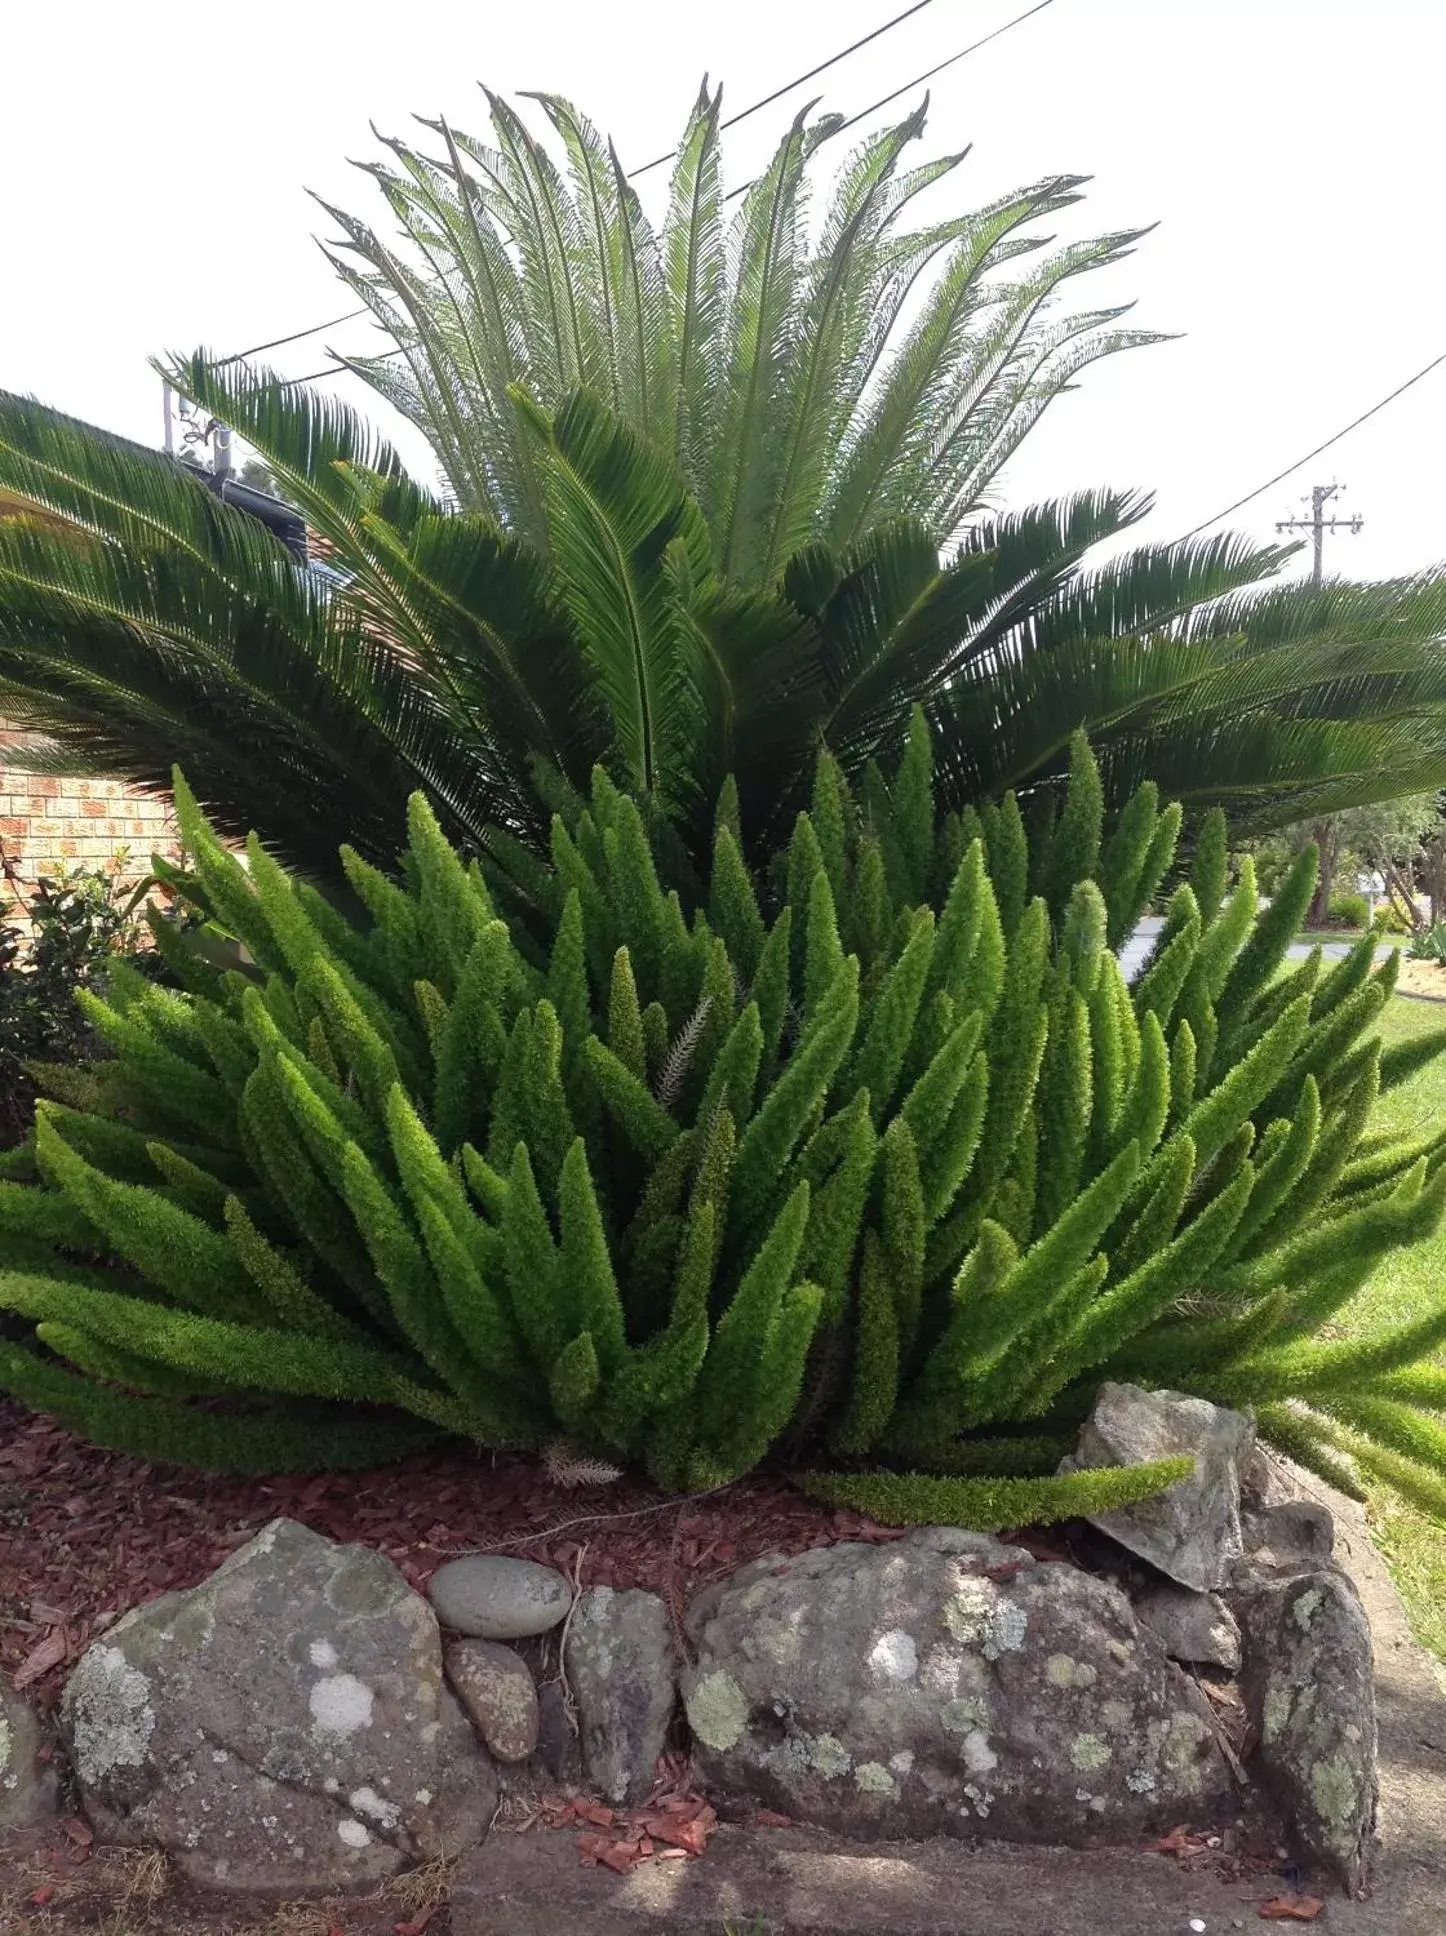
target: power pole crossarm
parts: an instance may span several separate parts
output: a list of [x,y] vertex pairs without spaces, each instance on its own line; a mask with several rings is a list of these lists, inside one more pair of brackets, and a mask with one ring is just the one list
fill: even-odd
[[1315,486],[1310,494],[1311,514],[1309,518],[1293,518],[1277,521],[1275,528],[1278,533],[1307,529],[1311,532],[1313,551],[1312,585],[1319,589],[1323,580],[1323,544],[1326,531],[1358,533],[1363,529],[1363,517],[1358,513],[1348,519],[1334,515],[1329,518],[1324,517],[1324,507],[1344,488],[1334,483],[1329,486]]

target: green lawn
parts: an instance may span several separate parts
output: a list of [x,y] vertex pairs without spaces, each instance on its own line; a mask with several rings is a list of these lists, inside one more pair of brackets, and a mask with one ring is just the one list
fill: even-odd
[[[1371,1516],[1378,1542],[1388,1561],[1419,1639],[1446,1660],[1446,1528],[1383,1491],[1372,1497]],[[1446,1291],[1446,1229],[1433,1238],[1393,1256],[1382,1266],[1345,1314],[1344,1327],[1354,1335],[1366,1336],[1407,1323],[1438,1304]],[[1446,1060],[1444,1056],[1380,1102],[1374,1126],[1418,1135],[1446,1120]],[[1440,1029],[1443,1015],[1436,1005],[1397,996],[1382,1016],[1381,1034],[1388,1044]]]

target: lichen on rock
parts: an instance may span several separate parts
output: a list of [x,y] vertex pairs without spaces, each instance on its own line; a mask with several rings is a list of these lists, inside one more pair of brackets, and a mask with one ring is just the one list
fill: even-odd
[[695,1737],[708,1748],[724,1754],[743,1739],[749,1716],[748,1701],[737,1681],[728,1672],[714,1671],[692,1680],[685,1690],[685,1707],[689,1724]]
[[42,1759],[41,1727],[35,1712],[26,1702],[0,1684],[0,1837],[39,1826],[55,1817],[58,1789],[55,1771],[48,1758]]
[[[1231,1796],[1230,1776],[1195,1688],[1136,1623],[1127,1598],[1108,1582],[980,1535],[930,1527],[884,1547],[844,1544],[787,1559],[766,1557],[700,1597],[688,1622],[697,1657],[683,1684],[699,1772],[720,1794],[853,1834],[919,1836],[976,1832],[981,1821],[1004,1838],[1091,1844],[1209,1814]],[[781,1630],[797,1639],[786,1653],[766,1641]]]
[[369,1887],[408,1864],[481,1837],[496,1796],[495,1777],[442,1677],[440,1635],[432,1612],[382,1554],[329,1542],[292,1521],[276,1521],[196,1587],[160,1598],[127,1615],[82,1657],[67,1683],[60,1712],[86,1811],[105,1840],[159,1846],[186,1877],[207,1886],[272,1897]]
[[1353,1889],[1363,1880],[1376,1811],[1376,1731],[1373,1656],[1369,1625],[1354,1586],[1337,1568],[1330,1566],[1282,1577],[1262,1573],[1246,1583],[1237,1596],[1246,1648],[1242,1681],[1247,1701],[1260,1718],[1260,1741],[1254,1767],[1283,1808],[1288,1833],[1310,1859],[1325,1865]]

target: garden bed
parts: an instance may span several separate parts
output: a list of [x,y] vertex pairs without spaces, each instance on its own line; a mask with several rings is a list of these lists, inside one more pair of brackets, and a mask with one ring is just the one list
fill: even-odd
[[1446,1001],[1446,965],[1432,961],[1413,959],[1403,952],[1399,967],[1396,988],[1397,994],[1420,999]]
[[632,1479],[604,1487],[562,1487],[531,1457],[484,1454],[459,1441],[378,1471],[258,1480],[209,1477],[94,1448],[50,1420],[0,1398],[0,1670],[41,1701],[58,1693],[64,1670],[116,1616],[165,1592],[195,1585],[267,1522],[279,1516],[295,1518],[328,1537],[378,1548],[419,1588],[445,1560],[480,1549],[517,1554],[557,1566],[587,1585],[649,1588],[679,1607],[698,1586],[766,1553],[790,1554],[839,1541],[898,1537],[858,1514],[813,1503],[782,1481],[751,1477],[710,1495],[675,1497]]

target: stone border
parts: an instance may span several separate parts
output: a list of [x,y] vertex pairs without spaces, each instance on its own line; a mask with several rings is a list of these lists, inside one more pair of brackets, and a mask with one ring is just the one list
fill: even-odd
[[[1166,1936],[1201,1923],[1209,1934],[1258,1926],[1258,1903],[1271,1886],[1225,1881],[1211,1871],[1188,1872],[1166,1858],[1118,1850],[1083,1851],[955,1841],[865,1846],[812,1830],[722,1828],[702,1862],[644,1865],[625,1878],[580,1864],[573,1833],[494,1834],[461,1864],[450,1913],[453,1936],[556,1936],[560,1927],[587,1936],[719,1936],[725,1925],[758,1936],[1101,1936]],[[1292,1490],[1327,1507],[1336,1519],[1336,1561],[1355,1583],[1373,1627],[1379,1734],[1380,1817],[1371,1893],[1363,1901],[1328,1895],[1320,1926],[1351,1936],[1443,1936],[1446,1913],[1446,1672],[1414,1640],[1384,1562],[1370,1541],[1363,1508],[1304,1472],[1279,1468]]]

